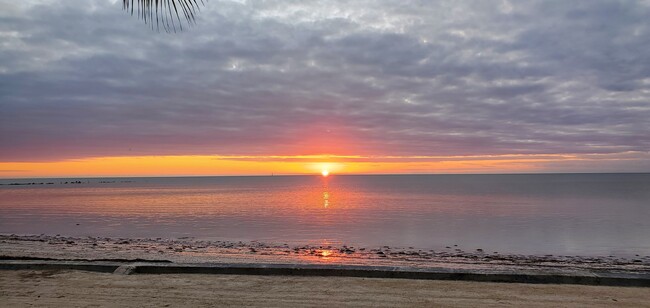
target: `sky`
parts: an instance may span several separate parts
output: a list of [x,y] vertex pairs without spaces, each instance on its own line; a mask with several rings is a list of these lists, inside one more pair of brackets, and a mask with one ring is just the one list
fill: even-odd
[[563,172],[650,172],[650,1],[509,1],[505,0],[447,1],[230,1],[208,0],[198,13],[195,25],[173,34],[154,30],[123,10],[121,0],[0,0],[0,132],[0,178],[65,176],[216,175],[255,174],[304,174],[329,169],[334,173],[496,173]]

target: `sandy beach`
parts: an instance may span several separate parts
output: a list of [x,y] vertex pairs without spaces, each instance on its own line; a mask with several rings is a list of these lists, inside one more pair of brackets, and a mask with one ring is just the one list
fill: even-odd
[[478,306],[483,307],[510,306],[543,307],[557,306],[568,307],[650,307],[650,292],[645,288],[557,285],[512,284],[448,281],[331,277],[250,276],[228,275],[121,275],[75,271],[30,271],[0,271],[0,302],[9,307],[27,307],[31,306],[62,307],[114,306],[127,307],[176,307],[239,306],[272,307],[305,306],[309,307],[338,306],[371,307],[427,307],[431,306],[452,307]]
[[[0,302],[11,307],[43,306],[52,307],[118,306],[141,307],[228,306],[284,307],[289,306],[322,306],[327,305],[365,307],[435,306],[454,307],[511,305],[533,307],[561,306],[566,307],[650,307],[650,293],[647,288],[548,284],[536,284],[345,277],[228,275],[212,274],[146,274],[128,275],[70,270],[48,270],[25,269],[21,270],[0,270]],[[346,247],[287,247],[260,243],[226,242],[209,243],[191,240],[83,238],[37,235],[32,236],[2,235],[0,239],[3,260],[27,260],[49,262],[68,261],[91,262],[110,260],[125,263],[147,261],[156,261],[162,264],[185,263],[271,263],[318,264],[406,266],[417,268],[438,267],[476,269],[496,268],[541,273],[551,270],[556,272],[587,271],[603,271],[633,273],[647,273],[649,267],[646,257],[641,259],[520,256],[497,255],[488,257],[470,253],[456,252],[427,253],[395,248],[365,249]]]

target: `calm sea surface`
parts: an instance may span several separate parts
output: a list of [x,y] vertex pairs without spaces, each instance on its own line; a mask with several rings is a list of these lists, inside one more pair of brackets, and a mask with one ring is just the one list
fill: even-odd
[[[383,245],[435,249],[456,245],[466,250],[481,248],[488,252],[531,254],[622,256],[650,253],[650,174],[543,174],[539,175],[436,175],[310,176],[64,179],[0,180],[0,212],[0,233],[127,237],[167,238],[192,237],[199,239],[302,244],[341,244],[370,247]],[[55,183],[53,184],[14,186],[7,183]],[[64,184],[73,180],[81,180],[81,184]]]

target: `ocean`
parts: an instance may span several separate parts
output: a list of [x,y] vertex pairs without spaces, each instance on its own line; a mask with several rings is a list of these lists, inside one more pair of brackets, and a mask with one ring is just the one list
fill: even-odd
[[347,245],[359,247],[378,247],[385,246],[433,250],[457,247],[466,251],[481,249],[487,252],[534,255],[609,256],[629,256],[650,253],[650,174],[512,174],[508,175],[363,175],[203,177],[32,179],[0,179],[0,234],[40,234],[70,236],[93,236],[131,238],[190,238],[194,239],[320,245]]

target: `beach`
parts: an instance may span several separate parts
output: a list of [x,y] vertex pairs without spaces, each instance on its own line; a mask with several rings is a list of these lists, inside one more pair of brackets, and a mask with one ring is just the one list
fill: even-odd
[[250,276],[232,275],[173,274],[167,275],[118,275],[114,274],[76,271],[51,271],[22,270],[18,271],[0,271],[0,301],[8,307],[22,307],[35,306],[58,307],[118,306],[123,307],[189,307],[226,306],[280,307],[295,306],[318,307],[336,306],[363,307],[433,307],[492,307],[511,306],[544,307],[556,306],[569,307],[650,307],[650,293],[647,288],[538,284],[499,283],[341,277]]
[[[315,306],[331,305],[370,306],[596,306],[624,305],[639,307],[650,301],[646,295],[650,281],[650,257],[646,236],[645,212],[647,175],[529,175],[521,176],[343,176],[323,178],[305,176],[283,177],[144,178],[113,180],[99,178],[39,185],[6,185],[1,188],[4,197],[0,203],[0,266],[2,301],[14,306],[36,305],[49,306],[227,306]],[[578,183],[566,189],[565,182]]]
[[594,272],[650,273],[650,256],[620,257],[590,257],[572,256],[499,254],[473,251],[467,252],[454,247],[441,251],[425,251],[416,249],[385,246],[377,247],[291,245],[256,242],[208,241],[189,238],[175,239],[84,237],[75,237],[40,235],[0,235],[0,258],[7,260],[76,261],[87,262],[98,261],[143,262],[187,264],[217,264],[221,263],[240,264],[305,264],[404,267],[425,269],[430,268],[441,268],[467,270],[494,270],[565,273],[582,272]]

